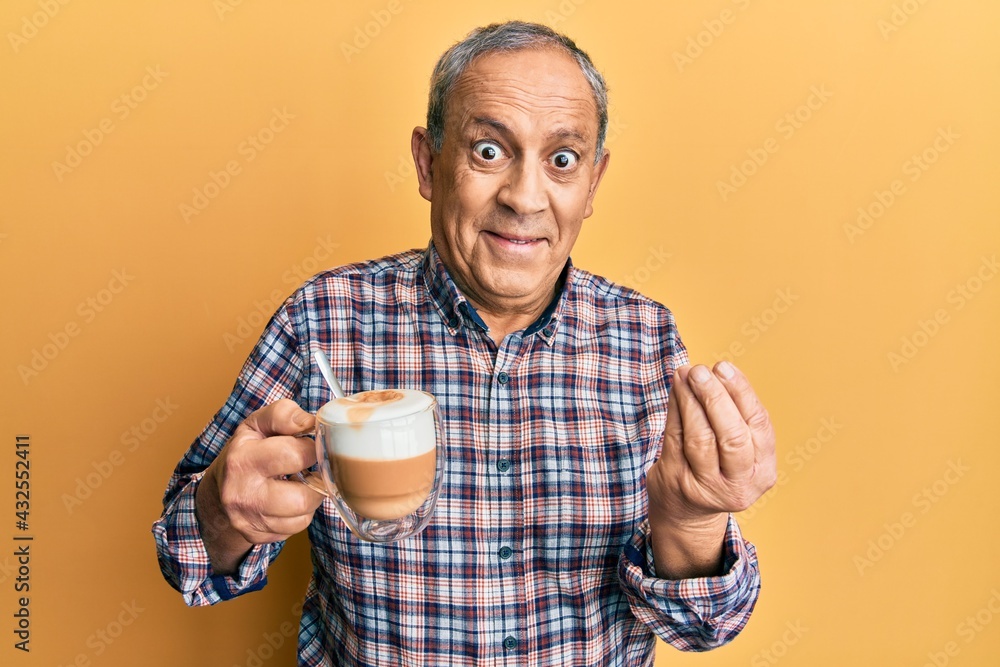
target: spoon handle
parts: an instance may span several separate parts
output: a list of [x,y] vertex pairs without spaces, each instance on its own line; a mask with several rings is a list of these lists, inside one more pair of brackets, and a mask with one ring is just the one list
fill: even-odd
[[313,357],[332,392],[335,398],[340,398],[345,396],[345,392],[334,375],[333,370],[328,359],[321,351],[317,350],[313,352]]

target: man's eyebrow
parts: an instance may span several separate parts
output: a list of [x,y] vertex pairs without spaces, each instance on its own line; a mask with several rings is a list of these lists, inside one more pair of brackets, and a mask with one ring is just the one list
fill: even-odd
[[551,139],[572,140],[582,143],[588,143],[590,140],[578,131],[567,128],[560,128],[550,133],[547,138]]
[[472,123],[476,125],[485,125],[492,128],[502,134],[509,135],[511,132],[509,127],[502,122],[493,118],[481,116],[477,116],[472,118]]
[[[548,134],[546,138],[550,140],[556,139],[561,140],[571,140],[582,143],[588,143],[590,139],[577,131],[569,128],[558,128]],[[495,130],[500,133],[508,136],[512,133],[509,127],[501,121],[490,117],[480,116],[472,117],[472,124],[477,125],[485,125]]]

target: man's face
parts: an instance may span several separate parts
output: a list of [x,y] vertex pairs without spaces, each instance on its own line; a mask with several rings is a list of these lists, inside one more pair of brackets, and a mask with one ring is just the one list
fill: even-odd
[[432,239],[461,290],[478,307],[497,314],[515,313],[536,314],[550,302],[558,279],[586,217],[591,215],[593,198],[608,161],[606,153],[595,166],[598,120],[592,91],[575,60],[557,49],[532,49],[509,54],[491,54],[480,58],[456,81],[446,109],[444,139],[440,153],[432,156],[424,129],[415,129],[413,145],[422,195],[431,202]]

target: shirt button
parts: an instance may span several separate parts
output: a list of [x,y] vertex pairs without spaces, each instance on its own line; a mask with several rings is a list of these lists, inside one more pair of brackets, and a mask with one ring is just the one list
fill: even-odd
[[551,327],[546,327],[542,332],[545,336],[550,337],[553,335],[554,331]]
[[512,650],[516,648],[518,643],[516,638],[513,636],[507,636],[503,641],[503,645],[504,649],[508,650]]
[[511,467],[511,463],[509,459],[503,458],[496,462],[496,467],[499,472],[507,472]]
[[504,546],[499,549],[498,553],[499,557],[503,560],[509,559],[513,553],[512,549],[508,546]]
[[506,385],[509,381],[509,375],[505,372],[501,371],[497,376],[497,381],[502,385]]

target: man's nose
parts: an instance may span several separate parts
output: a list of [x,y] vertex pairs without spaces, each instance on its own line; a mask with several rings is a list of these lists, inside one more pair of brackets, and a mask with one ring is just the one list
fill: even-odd
[[510,209],[520,217],[537,213],[546,209],[548,205],[547,178],[543,166],[532,160],[522,160],[517,161],[506,170],[507,182],[502,185],[497,196],[497,201]]

